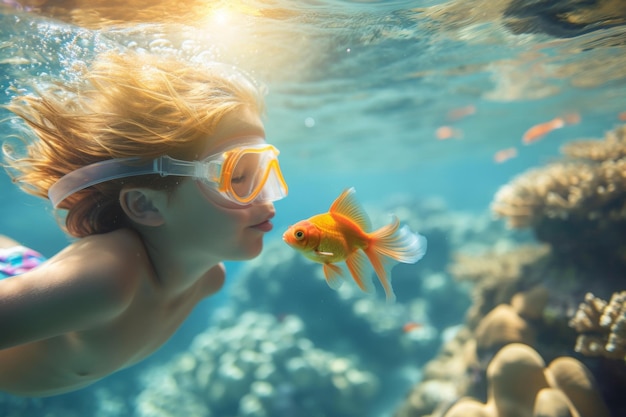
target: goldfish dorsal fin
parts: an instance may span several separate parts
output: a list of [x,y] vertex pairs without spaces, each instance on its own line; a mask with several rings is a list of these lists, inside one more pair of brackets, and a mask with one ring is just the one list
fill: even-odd
[[363,231],[367,232],[371,231],[371,227],[369,218],[361,206],[356,199],[354,186],[343,192],[332,204],[329,211],[332,214],[338,214],[347,218],[360,227]]

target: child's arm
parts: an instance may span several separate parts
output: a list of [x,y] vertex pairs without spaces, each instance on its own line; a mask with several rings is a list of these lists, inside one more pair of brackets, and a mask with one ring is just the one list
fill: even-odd
[[129,264],[120,260],[117,256],[103,255],[103,250],[95,254],[93,249],[85,248],[74,253],[54,258],[38,268],[21,275],[0,280],[0,349],[11,347],[60,335],[69,332],[83,330],[112,319],[121,313],[129,304],[135,291],[137,281]]

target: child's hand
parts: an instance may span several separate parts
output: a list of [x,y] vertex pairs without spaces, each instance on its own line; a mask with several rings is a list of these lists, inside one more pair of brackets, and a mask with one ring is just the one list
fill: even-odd
[[220,263],[209,270],[206,274],[205,281],[206,283],[207,295],[211,295],[219,291],[224,284],[226,272],[224,264],[220,262]]

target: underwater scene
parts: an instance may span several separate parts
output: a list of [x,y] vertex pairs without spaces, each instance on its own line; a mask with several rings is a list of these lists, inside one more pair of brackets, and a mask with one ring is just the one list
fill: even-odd
[[[156,353],[85,388],[56,396],[29,398],[0,392],[0,417],[474,417],[626,417],[626,61],[626,3],[621,0],[387,0],[186,0],[3,0],[0,7],[0,104],[7,105],[18,92],[28,91],[34,80],[72,81],[101,52],[118,49],[169,55],[198,63],[235,65],[265,86],[267,110],[263,118],[268,142],[280,149],[280,165],[289,189],[288,197],[275,202],[276,214],[260,255],[250,261],[226,262],[226,283],[220,292],[202,301],[172,337]],[[395,221],[424,237],[424,254],[393,265],[390,281],[396,300],[392,301],[372,270],[372,284],[363,291],[347,272],[337,282],[324,276],[333,268],[304,256],[282,236],[292,225],[323,212],[345,191],[362,205],[374,231]],[[4,173],[0,174],[0,232],[50,258],[73,240],[61,230],[50,202],[24,193]],[[10,140],[16,124],[3,108],[1,141]]]

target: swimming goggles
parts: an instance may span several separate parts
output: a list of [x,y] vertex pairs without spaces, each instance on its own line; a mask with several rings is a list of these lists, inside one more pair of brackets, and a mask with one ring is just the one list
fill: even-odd
[[256,144],[240,145],[196,161],[183,161],[165,155],[147,162],[137,157],[107,160],[88,165],[66,174],[50,187],[47,195],[55,208],[70,195],[89,187],[107,181],[128,177],[151,174],[169,175],[191,177],[203,183],[227,200],[241,207],[256,202],[271,202],[284,198],[289,191],[280,169],[277,157],[280,152],[274,146],[264,143]]

